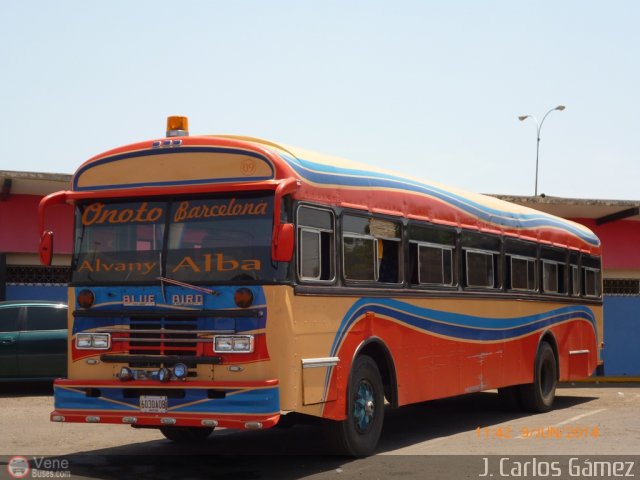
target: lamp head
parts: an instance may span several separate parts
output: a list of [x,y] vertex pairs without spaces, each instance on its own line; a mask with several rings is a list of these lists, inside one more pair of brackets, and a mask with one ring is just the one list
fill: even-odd
[[519,120],[522,121],[527,120],[525,119],[529,118],[529,115],[523,115],[518,117]]
[[559,105],[554,109],[560,111],[566,110],[564,109],[567,108],[563,105]]

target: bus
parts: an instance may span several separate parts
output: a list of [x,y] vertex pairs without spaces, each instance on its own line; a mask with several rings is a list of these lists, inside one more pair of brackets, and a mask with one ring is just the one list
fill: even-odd
[[215,428],[268,429],[290,418],[321,420],[332,448],[345,455],[364,456],[376,451],[386,409],[429,400],[494,389],[530,412],[551,410],[558,382],[588,377],[602,361],[601,247],[598,237],[582,225],[504,201],[302,149],[251,137],[189,135],[187,117],[169,117],[165,137],[116,148],[91,158],[73,174],[71,188],[42,198],[39,209],[41,263],[49,265],[53,252],[53,232],[45,228],[47,208],[63,203],[75,206],[75,226],[71,282],[69,286],[68,378],[55,380],[53,422],[124,424],[139,428],[156,428],[173,441],[203,441]]

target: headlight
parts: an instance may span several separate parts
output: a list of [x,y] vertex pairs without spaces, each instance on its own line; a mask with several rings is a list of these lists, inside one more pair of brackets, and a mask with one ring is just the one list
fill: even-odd
[[214,352],[219,353],[251,353],[254,349],[254,335],[226,335],[224,336],[214,336]]
[[80,334],[80,333],[76,335],[76,348],[80,349],[84,349],[91,348],[91,334]]
[[110,335],[108,334],[93,334],[92,339],[93,347],[97,349],[108,349],[110,345]]
[[76,335],[76,349],[92,349],[105,350],[110,348],[111,340],[110,334],[80,333]]

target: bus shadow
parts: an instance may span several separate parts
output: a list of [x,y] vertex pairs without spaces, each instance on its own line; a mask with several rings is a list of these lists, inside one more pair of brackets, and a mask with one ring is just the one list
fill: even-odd
[[[418,443],[466,432],[473,432],[479,427],[489,427],[524,418],[531,417],[531,413],[520,410],[501,401],[496,392],[482,392],[415,404],[386,412],[385,424],[377,452],[392,451]],[[577,405],[595,400],[597,397],[574,396],[562,395],[555,398],[554,407],[555,411],[571,408]]]
[[[312,425],[295,425],[290,427],[258,431],[216,430],[207,441],[190,444],[176,444],[164,439],[128,444],[110,448],[86,451],[69,456],[57,457],[69,460],[71,473],[75,476],[106,479],[139,476],[143,478],[228,478],[251,479],[274,478],[298,478],[324,473],[334,475],[341,472],[343,467],[357,470],[364,460],[333,456],[319,427]],[[376,453],[383,453],[438,438],[473,431],[479,426],[490,426],[530,416],[526,412],[507,411],[495,392],[483,392],[387,410],[382,436]],[[556,398],[555,410],[561,410],[595,400],[596,397],[562,395]]]

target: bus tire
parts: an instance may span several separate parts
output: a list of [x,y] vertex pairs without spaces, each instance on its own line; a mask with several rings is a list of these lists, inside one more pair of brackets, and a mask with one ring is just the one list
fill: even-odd
[[539,346],[535,361],[534,376],[534,380],[532,384],[520,385],[519,391],[520,402],[525,410],[534,413],[542,413],[550,411],[554,402],[557,383],[557,365],[555,355],[552,347],[548,342],[544,341]]
[[375,450],[381,433],[384,416],[384,396],[383,385],[378,367],[372,358],[362,354],[356,358],[353,364],[350,376],[347,394],[347,418],[343,421],[329,421],[326,426],[327,439],[337,454],[358,457],[371,455]]
[[208,438],[215,428],[208,427],[161,427],[160,430],[163,435],[170,440],[177,443],[190,443],[202,441]]

